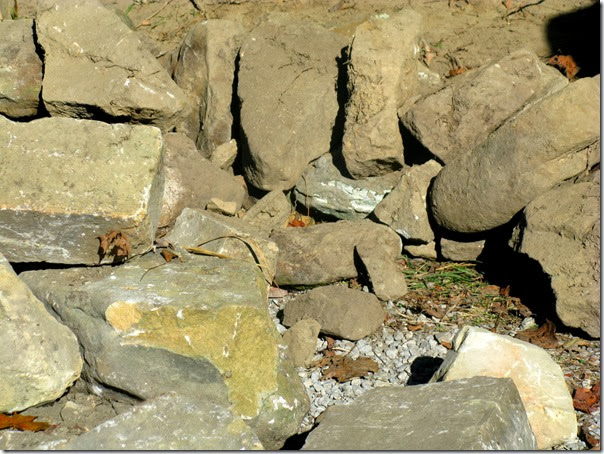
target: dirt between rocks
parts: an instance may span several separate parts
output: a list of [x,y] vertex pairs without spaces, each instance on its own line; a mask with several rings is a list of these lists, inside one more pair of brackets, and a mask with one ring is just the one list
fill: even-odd
[[[213,18],[237,19],[248,30],[256,26],[266,12],[278,10],[289,12],[315,21],[328,28],[352,38],[356,26],[374,14],[395,12],[406,7],[413,8],[423,16],[425,63],[444,78],[452,77],[463,70],[479,67],[503,57],[513,51],[524,48],[534,52],[545,62],[555,54],[572,55],[580,69],[576,77],[592,76],[600,72],[599,29],[599,3],[592,0],[294,0],[101,0],[102,5],[119,10],[137,29],[162,64],[170,69],[183,38],[195,23]],[[91,395],[85,397],[80,382],[54,404],[30,409],[22,413],[40,416],[42,420],[62,420],[63,424],[53,429],[62,437],[78,434],[89,430],[97,424],[129,408],[129,403],[109,402]],[[18,0],[19,18],[35,18],[36,0]],[[576,367],[572,358],[555,357],[559,363],[567,362],[566,373]],[[581,384],[583,377],[578,369],[573,380]],[[21,448],[28,449],[25,439]]]

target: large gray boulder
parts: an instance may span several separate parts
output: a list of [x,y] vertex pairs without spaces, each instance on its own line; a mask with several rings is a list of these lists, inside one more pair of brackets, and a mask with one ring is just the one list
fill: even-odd
[[37,39],[44,52],[44,73],[42,99],[47,110],[53,116],[100,119],[111,116],[114,120],[156,125],[164,131],[169,131],[190,109],[184,95],[155,57],[151,54],[133,31],[112,11],[103,7],[98,0],[80,0],[76,6],[54,0],[39,0],[37,9],[36,30]]
[[272,13],[258,26],[249,33],[241,48],[239,76],[237,93],[241,101],[241,123],[247,146],[242,150],[245,175],[248,182],[262,190],[287,189],[293,187],[309,162],[329,151],[333,127],[338,109],[336,85],[338,73],[337,60],[346,44],[345,38],[337,33],[328,31],[316,23],[283,13]]
[[5,413],[20,411],[33,406],[53,401],[61,396],[79,377],[83,364],[77,340],[73,332],[50,314],[42,302],[36,298],[25,284],[17,276],[4,256],[0,255],[0,341],[2,348],[0,352],[0,412]]
[[538,262],[549,277],[556,300],[556,314],[565,325],[581,329],[593,337],[600,338],[600,210],[601,206],[599,177],[587,181],[561,185],[537,197],[527,205],[518,224],[515,228],[510,243],[516,251],[526,254]]
[[579,174],[592,164],[589,146],[598,140],[600,132],[600,76],[579,80],[545,98],[513,117],[490,135],[488,139],[471,152],[460,156],[445,166],[435,179],[431,193],[430,208],[438,224],[447,230],[468,233],[486,231],[505,224],[534,198],[563,181]]
[[508,378],[475,377],[451,382],[412,386],[391,386],[371,389],[356,399],[352,404],[331,406],[322,416],[319,425],[310,433],[302,449],[307,450],[418,450],[460,450],[536,450],[535,439],[519,394],[512,380]]
[[81,451],[102,450],[237,450],[262,449],[262,445],[251,429],[227,406],[173,392],[169,392],[144,402],[121,414],[100,424],[84,434],[66,439],[43,443],[31,448],[38,450],[76,450]]
[[294,192],[296,200],[301,206],[306,206],[319,212],[338,219],[353,220],[366,218],[392,189],[400,177],[400,172],[392,172],[379,177],[371,177],[359,179],[352,179],[345,176],[333,163],[333,155],[329,153],[322,156],[309,165],[296,184]]
[[[123,234],[129,250],[124,243],[122,252],[130,256],[147,252],[152,246],[158,224],[164,183],[163,168],[164,141],[160,129],[151,126],[103,123],[98,121],[66,118],[43,118],[28,123],[12,122],[0,116],[0,215],[0,248],[8,260],[16,262],[40,262],[95,265],[100,262],[109,263],[119,257],[110,253],[100,257],[101,236],[111,236],[111,231]],[[106,252],[115,251],[110,247]]]
[[40,93],[42,85],[42,62],[36,52],[36,46],[34,41],[32,20],[0,21],[0,59],[0,114],[14,119],[33,116],[37,114],[40,100]]
[[361,178],[381,175],[398,170],[403,166],[403,146],[397,111],[407,98],[414,94],[419,85],[416,72],[416,53],[421,31],[421,16],[413,10],[405,9],[390,16],[386,14],[375,15],[356,27],[354,37],[350,46],[348,71],[348,86],[350,97],[346,105],[346,117],[342,148],[342,152],[348,172],[355,178]]
[[511,116],[520,110],[549,94],[561,89],[568,84],[568,79],[557,70],[544,64],[533,52],[526,50],[518,50],[493,63],[451,79],[451,84],[417,101],[401,118],[402,123],[425,147],[441,161],[447,163],[458,155],[469,152],[481,143],[496,129]]
[[173,77],[186,95],[192,110],[188,116],[176,125],[176,130],[185,134],[194,141],[202,154],[209,158],[218,146],[230,140],[233,119],[231,109],[235,71],[235,60],[243,38],[244,29],[240,23],[224,19],[211,19],[195,24],[187,34],[181,46]]
[[[197,396],[221,402],[224,395],[224,384],[235,414],[240,415],[253,430],[266,449],[279,449],[288,437],[296,433],[309,405],[306,392],[285,351],[281,338],[267,311],[267,286],[256,264],[242,261],[190,255],[182,252],[181,259],[167,263],[160,255],[148,254],[117,267],[55,269],[22,273],[24,279],[38,297],[49,303],[65,323],[76,332],[82,344],[89,374],[93,383],[143,399],[154,397],[153,392],[165,392],[171,387],[184,394]],[[154,355],[164,366],[156,369]],[[168,367],[170,359],[177,368]]]

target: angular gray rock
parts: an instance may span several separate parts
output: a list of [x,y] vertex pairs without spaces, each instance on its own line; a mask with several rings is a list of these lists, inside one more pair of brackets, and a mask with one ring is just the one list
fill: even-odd
[[303,206],[307,206],[319,212],[338,219],[353,220],[366,218],[392,189],[400,177],[400,172],[392,172],[380,177],[370,177],[355,180],[344,176],[333,163],[333,156],[330,152],[319,158],[309,165],[296,185],[294,192],[297,202]]
[[237,260],[255,264],[262,270],[267,283],[271,283],[274,278],[278,253],[277,245],[241,219],[220,215],[209,211],[185,208],[177,219],[173,228],[163,239],[176,246],[185,247],[201,248],[225,256],[231,260]]
[[36,298],[25,284],[17,276],[4,256],[0,254],[0,341],[2,348],[0,352],[0,412],[5,413],[20,411],[30,407],[53,401],[58,398],[79,378],[83,363],[80,353],[77,339],[71,330],[59,322],[49,312],[41,301]]
[[552,188],[557,184],[579,174],[587,168],[590,160],[589,146],[598,140],[600,132],[600,77],[579,79],[559,91],[542,99],[537,103],[513,117],[490,135],[488,139],[471,152],[460,156],[445,166],[435,179],[431,193],[430,206],[434,218],[440,226],[451,231],[472,233],[486,231],[505,224],[534,198]]
[[440,90],[428,95],[417,102],[401,117],[402,123],[424,146],[442,162],[448,163],[451,159],[460,154],[470,152],[483,141],[506,120],[517,112],[545,96],[563,88],[568,84],[568,79],[560,74],[558,70],[544,64],[533,52],[526,50],[518,50],[491,64],[451,79],[451,83]]
[[183,93],[156,59],[147,49],[134,32],[112,11],[104,7],[96,0],[80,0],[76,8],[56,0],[39,0],[37,9],[36,32],[38,41],[44,51],[44,73],[42,99],[47,110],[53,116],[99,119],[108,116],[116,120],[155,125],[168,132],[190,109]]
[[[26,123],[12,122],[0,116],[0,234],[0,249],[10,262],[40,262],[95,265],[99,263],[99,237],[115,231],[125,234],[131,248],[130,257],[148,251],[152,246],[158,224],[164,183],[163,164],[164,143],[160,130],[151,126],[102,123],[98,121],[66,118],[43,118]],[[116,257],[109,254],[103,258],[102,263],[111,263]]]
[[376,15],[357,26],[350,48],[350,59],[347,67],[348,75],[348,87],[350,96],[346,106],[346,119],[342,147],[342,151],[348,172],[355,178],[361,178],[381,175],[398,170],[403,167],[403,146],[399,125],[397,110],[418,86],[415,61],[421,30],[421,16],[413,10],[404,9],[391,16],[387,14]]
[[395,260],[400,254],[394,250],[377,244],[373,239],[368,238],[358,243],[355,247],[355,251],[362,263],[367,273],[371,286],[371,290],[381,301],[394,301],[398,300],[407,293],[407,285],[403,274],[395,262]]
[[[130,395],[148,399],[155,390],[165,391],[171,386],[185,394],[223,403],[224,384],[234,412],[242,417],[253,430],[267,449],[278,449],[290,435],[295,434],[309,406],[308,396],[285,351],[281,337],[267,312],[267,286],[257,265],[239,260],[227,260],[214,257],[196,256],[182,252],[181,259],[168,263],[158,254],[148,254],[116,267],[75,268],[24,272],[23,278],[39,298],[49,302],[65,323],[78,333],[83,346],[92,389],[102,394],[106,389],[125,392]],[[161,366],[154,370],[154,357],[160,351]],[[170,360],[178,367],[175,372],[169,365]]]
[[403,247],[404,252],[412,256],[416,257],[420,257],[437,260],[438,255],[436,249],[436,245],[435,240],[427,244],[413,245],[415,244],[405,244]]
[[384,258],[383,246],[387,252],[385,257],[396,257],[401,251],[402,244],[399,236],[392,229],[365,219],[358,221],[340,221],[333,223],[325,223],[313,225],[305,228],[287,228],[274,230],[269,238],[276,243],[279,249],[276,268],[275,281],[278,285],[311,285],[326,284],[358,276],[358,271],[355,265],[354,254],[354,247],[369,237],[373,240],[377,258]]
[[600,183],[596,177],[595,181],[584,181],[573,184],[566,183],[535,198],[526,207],[519,223],[515,228],[510,242],[516,251],[526,254],[540,263],[545,273],[549,276],[552,289],[556,298],[556,312],[561,321],[568,326],[581,329],[592,337],[599,338],[601,326],[600,297],[601,290],[600,285]]
[[262,449],[262,445],[256,436],[240,417],[234,414],[228,407],[204,400],[172,392],[161,395],[135,406],[130,410],[104,422],[84,434],[65,440],[60,440],[36,446],[32,449],[57,450],[237,450]]
[[238,151],[237,143],[234,138],[227,142],[223,143],[215,148],[210,158],[210,161],[217,165],[222,169],[225,170],[232,166],[236,159]]
[[415,386],[391,386],[371,389],[356,399],[352,404],[331,406],[324,413],[318,427],[311,431],[302,449],[307,450],[433,450],[536,450],[535,439],[518,392],[512,380],[507,378],[475,377],[469,379]]
[[282,190],[273,190],[264,196],[253,205],[244,215],[242,219],[252,225],[260,231],[269,234],[275,229],[285,227],[289,216],[292,211],[291,203],[285,195]]
[[340,56],[342,48],[346,46],[346,39],[335,32],[331,32],[314,22],[282,13],[271,13],[262,23],[250,32],[241,48],[238,93],[241,103],[241,123],[247,144],[242,150],[245,175],[248,182],[262,190],[287,189],[293,187],[309,162],[329,151],[333,127],[338,109],[336,86],[338,71],[336,59]]
[[433,159],[423,164],[405,168],[399,180],[391,192],[376,206],[374,213],[378,220],[390,227],[405,239],[426,244],[434,240],[434,233],[429,221],[426,201],[428,189],[432,180],[443,167]]
[[560,366],[552,359],[548,352],[537,346],[508,336],[493,333],[485,329],[471,326],[464,326],[457,334],[453,341],[453,347],[430,381],[435,382],[440,380],[453,381],[475,377],[501,377],[510,378],[514,381],[526,410],[539,449],[547,449],[560,443],[574,439],[577,435],[577,422],[572,399]]
[[246,194],[246,189],[237,178],[206,159],[199,153],[191,139],[181,133],[168,133],[164,135],[166,147],[165,154],[165,187],[162,204],[159,226],[163,227],[172,224],[185,207],[192,208],[205,209],[212,198],[217,198],[226,203],[234,203],[234,211],[238,211],[241,207]]
[[386,314],[377,298],[372,294],[358,290],[351,289],[342,285],[336,284],[322,287],[318,287],[295,297],[286,304],[283,310],[283,325],[291,326],[303,319],[311,319],[317,321],[320,325],[322,333],[329,335],[351,340],[357,340],[369,335],[383,324]]
[[320,323],[312,319],[302,319],[292,325],[283,335],[283,342],[287,345],[288,353],[295,367],[309,367],[316,350],[317,340],[321,327]]
[[42,62],[36,52],[33,34],[33,20],[28,20],[0,21],[0,35],[2,39],[0,43],[0,88],[0,113],[12,119],[35,116],[38,111],[42,81]]
[[480,240],[468,242],[463,242],[442,238],[440,240],[440,252],[443,258],[447,260],[465,262],[476,261],[477,259],[484,250],[485,240]]
[[227,142],[231,139],[231,131],[233,119],[231,109],[235,71],[235,60],[243,38],[244,29],[240,23],[225,19],[210,19],[198,23],[191,28],[181,45],[173,76],[175,81],[187,97],[192,110],[188,116],[176,125],[176,130],[185,134],[195,142],[203,156],[210,158],[217,146]]

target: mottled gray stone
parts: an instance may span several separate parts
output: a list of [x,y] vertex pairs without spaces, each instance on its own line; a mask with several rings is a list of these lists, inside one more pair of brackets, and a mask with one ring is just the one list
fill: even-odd
[[370,237],[356,245],[355,250],[365,269],[371,284],[371,290],[381,301],[394,301],[398,300],[407,293],[407,286],[405,278],[395,261],[400,254],[393,250],[378,244]]
[[4,256],[0,253],[0,343],[2,347],[0,351],[0,412],[7,413],[24,410],[29,407],[53,401],[61,396],[79,377],[83,363],[80,353],[77,339],[71,330],[56,320],[15,273]]
[[345,286],[336,284],[327,286],[314,288],[306,293],[298,295],[288,302],[283,310],[283,325],[291,326],[303,319],[314,319],[320,324],[322,333],[332,336],[353,340],[358,340],[374,332],[384,321],[386,314],[377,298],[372,294],[358,290],[351,289]]
[[7,20],[0,22],[0,69],[0,114],[13,118],[30,117],[36,115],[38,111],[40,95],[42,84],[42,62],[36,52],[33,34],[33,20]]
[[320,323],[312,319],[302,319],[292,325],[283,335],[283,340],[288,349],[288,354],[292,361],[295,367],[309,367],[316,350],[317,340],[321,327]]
[[362,219],[368,216],[382,200],[392,189],[400,178],[400,172],[392,172],[380,177],[371,177],[355,180],[344,176],[333,163],[333,155],[329,153],[322,156],[310,165],[296,184],[294,193],[298,203],[311,208],[325,214],[339,219],[350,220]]
[[[98,237],[114,230],[125,234],[131,246],[131,256],[149,251],[152,246],[158,224],[164,183],[163,165],[164,143],[160,130],[151,126],[101,123],[97,121],[66,118],[45,118],[26,123],[12,122],[0,116],[0,249],[10,262],[40,262],[95,265],[100,262]],[[110,263],[115,257],[106,256],[102,263]]]
[[322,417],[318,427],[311,432],[302,449],[307,450],[475,450],[536,450],[535,438],[518,392],[512,380],[507,378],[475,377],[445,383],[411,386],[395,386],[374,388],[366,392],[349,405],[336,405],[328,408]]
[[44,51],[44,74],[42,96],[45,107],[52,116],[99,119],[108,116],[121,121],[156,125],[164,131],[169,131],[190,109],[183,93],[138,37],[136,31],[132,30],[112,11],[104,7],[96,0],[80,0],[74,5],[54,0],[39,0],[37,7],[36,30],[38,41]]

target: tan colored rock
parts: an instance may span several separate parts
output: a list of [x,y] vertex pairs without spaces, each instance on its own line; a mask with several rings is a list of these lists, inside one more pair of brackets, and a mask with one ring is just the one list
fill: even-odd
[[230,216],[234,216],[238,209],[237,204],[233,201],[225,201],[221,199],[217,198],[211,198],[206,207],[207,210],[215,212],[219,214]]
[[[151,126],[101,123],[97,121],[66,118],[43,118],[26,123],[12,122],[0,116],[0,248],[9,261],[22,262],[40,262],[97,265],[101,260],[99,253],[99,237],[116,230],[125,234],[130,245],[130,256],[140,254],[151,249],[158,224],[164,184],[163,162],[164,142],[160,129]],[[102,263],[111,263],[115,256],[108,255],[103,258]]]
[[225,170],[232,166],[237,156],[238,150],[237,143],[234,138],[229,141],[217,146],[212,153],[210,159],[214,164],[218,165],[221,169]]
[[419,257],[436,260],[437,258],[436,244],[433,240],[431,243],[425,244],[413,245],[415,244],[406,244],[403,246],[403,250],[410,255],[415,257]]
[[309,366],[316,351],[317,339],[321,326],[316,320],[310,319],[302,319],[290,327],[283,335],[283,340],[288,348],[288,354],[292,361],[295,367],[305,367]]
[[467,262],[472,261],[476,261],[477,259],[484,250],[485,240],[481,240],[468,242],[463,242],[442,238],[441,237],[440,242],[441,255],[446,259],[453,261],[463,261]]
[[396,301],[403,297],[407,292],[407,285],[404,276],[395,261],[399,254],[381,245],[376,245],[372,238],[361,242],[355,246],[355,250],[363,264],[365,268],[371,284],[372,291],[381,301]]
[[259,230],[268,234],[277,228],[281,228],[286,226],[288,218],[292,210],[291,203],[281,190],[275,190],[268,193],[254,204],[245,214],[242,219],[251,224]]
[[442,380],[447,381],[480,376],[512,378],[519,392],[537,441],[538,449],[545,449],[575,438],[577,434],[577,422],[572,399],[566,384],[561,368],[546,351],[532,344],[507,336],[496,334],[481,328],[464,326],[456,336],[453,342],[453,348],[439,369],[432,378],[431,382]]

